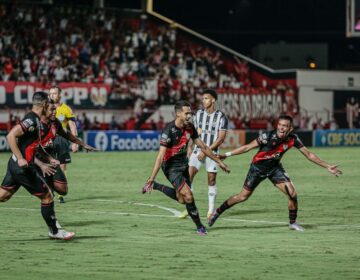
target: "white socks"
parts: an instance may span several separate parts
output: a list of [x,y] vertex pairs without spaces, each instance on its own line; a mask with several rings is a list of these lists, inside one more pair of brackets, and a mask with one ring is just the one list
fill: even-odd
[[215,206],[216,197],[217,193],[217,186],[215,185],[213,186],[208,186],[208,192],[209,204],[209,208],[208,213],[213,213]]

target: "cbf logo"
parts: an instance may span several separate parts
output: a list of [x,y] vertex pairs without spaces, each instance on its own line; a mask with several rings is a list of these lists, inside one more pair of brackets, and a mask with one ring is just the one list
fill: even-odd
[[98,132],[96,136],[94,141],[95,147],[96,148],[102,151],[103,151],[107,150],[109,141],[108,138],[108,136],[103,132]]

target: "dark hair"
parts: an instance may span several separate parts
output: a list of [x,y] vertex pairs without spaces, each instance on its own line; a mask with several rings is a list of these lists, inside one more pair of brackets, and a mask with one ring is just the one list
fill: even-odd
[[183,107],[191,107],[191,105],[188,101],[182,100],[180,100],[176,102],[174,108],[175,112],[181,112]]
[[293,118],[288,115],[280,115],[279,120],[288,120],[292,126],[293,123]]
[[48,93],[41,91],[37,91],[39,92],[35,92],[32,99],[32,104],[35,105],[43,105],[45,103],[49,102],[49,97]]
[[202,92],[202,96],[204,94],[208,94],[212,96],[215,100],[217,100],[217,96],[218,98],[216,91],[212,89],[206,89]]

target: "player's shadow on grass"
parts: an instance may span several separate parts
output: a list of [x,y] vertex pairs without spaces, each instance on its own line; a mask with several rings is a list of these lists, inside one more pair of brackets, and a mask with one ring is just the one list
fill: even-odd
[[84,236],[78,235],[80,236],[75,236],[73,240],[68,241],[60,240],[50,240],[50,239],[45,237],[39,238],[18,239],[8,239],[4,240],[0,239],[0,243],[1,241],[8,242],[67,242],[72,242],[77,240],[94,239],[100,239],[111,238],[111,236],[99,236],[101,235],[95,236]]
[[106,220],[96,220],[94,221],[82,221],[66,222],[68,223],[64,224],[64,227],[70,227],[74,226],[75,227],[89,226],[100,224],[105,224],[109,222]]
[[[106,196],[90,196],[75,198],[67,198],[65,197],[66,202],[65,205],[68,204],[70,204],[74,202],[86,200],[87,201],[102,199],[109,199],[111,200],[125,198],[122,196],[117,198],[117,197],[113,195],[110,195]],[[58,207],[60,207],[59,205]]]
[[234,210],[230,212],[232,213],[228,213],[227,217],[240,216],[240,217],[247,214],[260,214],[272,212],[272,210],[266,209],[255,209],[251,210]]

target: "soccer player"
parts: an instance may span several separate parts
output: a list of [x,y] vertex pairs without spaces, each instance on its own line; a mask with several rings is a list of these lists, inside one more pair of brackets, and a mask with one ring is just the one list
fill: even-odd
[[[218,149],[225,139],[228,126],[228,121],[225,114],[215,108],[217,97],[217,92],[211,89],[205,89],[202,94],[202,102],[203,108],[197,111],[193,119],[194,126],[195,126],[202,141],[216,154],[218,154]],[[198,146],[195,146],[189,160],[189,172],[191,183],[204,162],[208,177],[208,217],[212,214],[214,210],[217,192],[216,177],[218,170],[217,165],[215,161],[205,156],[205,155]],[[185,210],[180,216],[180,218],[184,218],[188,215]]]
[[279,117],[276,131],[275,130],[262,133],[259,137],[248,144],[226,153],[224,156],[220,156],[221,159],[231,156],[242,154],[259,147],[259,150],[254,157],[242,189],[239,194],[230,197],[218,208],[213,213],[208,220],[210,228],[222,213],[236,204],[246,201],[252,194],[261,181],[267,178],[281,191],[288,197],[289,221],[289,227],[291,230],[302,231],[305,229],[296,222],[298,207],[297,193],[291,180],[280,163],[281,158],[290,148],[295,147],[310,161],[326,169],[332,174],[336,176],[343,174],[337,167],[337,165],[332,165],[322,160],[316,155],[308,150],[302,143],[298,136],[292,132],[293,128],[292,123],[292,117],[285,115]]
[[53,157],[54,151],[54,143],[57,135],[59,135],[66,139],[83,147],[87,151],[95,151],[96,149],[77,138],[68,131],[64,131],[60,122],[56,117],[56,107],[54,102],[50,102],[47,110],[46,115],[41,117],[42,124],[44,127],[44,133],[39,144],[41,148],[37,154],[35,158],[35,164],[39,166],[44,176],[47,180],[49,184],[58,194],[62,195],[66,195],[68,190],[67,181],[66,177],[60,167],[60,162]]
[[41,201],[41,214],[46,223],[49,228],[49,237],[55,239],[71,240],[75,234],[64,230],[57,227],[57,220],[55,215],[53,197],[50,189],[34,164],[34,156],[37,151],[38,146],[44,130],[40,120],[41,116],[45,115],[49,104],[48,94],[44,92],[35,92],[32,100],[33,104],[31,112],[27,113],[20,123],[11,129],[7,136],[9,146],[13,154],[9,160],[6,174],[0,187],[0,202],[4,202],[10,199],[15,192],[22,186],[31,194],[38,197]]
[[[216,161],[225,172],[230,172],[227,166],[218,158],[213,154],[209,147],[207,147],[199,137],[197,132],[194,126],[191,122],[192,114],[190,104],[186,101],[181,100],[175,103],[175,109],[176,119],[167,125],[162,132],[160,142],[160,148],[150,176],[142,190],[142,193],[150,192],[154,189],[162,192],[169,197],[185,205],[188,212],[193,221],[196,225],[198,234],[203,235],[207,234],[206,229],[201,222],[191,189],[191,182],[189,176],[188,168],[187,149],[190,139],[192,139],[205,155]],[[161,167],[165,175],[174,188],[169,187],[156,182],[154,182],[160,168]]]
[[[75,120],[75,116],[69,106],[61,102],[61,89],[57,86],[53,86],[55,87],[51,87],[49,91],[50,97],[55,103],[56,107],[56,117],[61,123],[64,130],[67,131],[69,126],[72,135],[77,136],[77,130]],[[62,137],[57,135],[55,142],[55,149],[56,157],[60,162],[60,167],[66,176],[66,164],[71,163],[71,159],[69,151],[69,142]],[[72,152],[76,153],[78,150],[78,144],[72,142],[71,147]],[[65,200],[63,196],[59,195],[59,202],[64,204]]]

